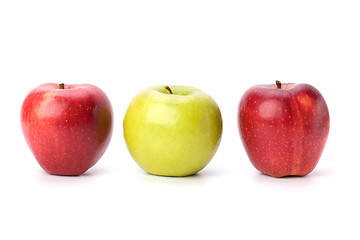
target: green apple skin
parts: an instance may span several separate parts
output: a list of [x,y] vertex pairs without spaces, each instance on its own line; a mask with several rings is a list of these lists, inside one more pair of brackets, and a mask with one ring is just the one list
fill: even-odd
[[216,152],[220,143],[222,132],[222,119],[220,109],[214,100],[207,94],[200,90],[193,87],[185,86],[169,86],[173,94],[163,86],[155,86],[144,90],[137,94],[131,102],[125,115],[123,124],[124,136],[129,152],[140,167],[144,170],[151,174],[165,176],[185,176],[192,175],[203,169],[210,161]]

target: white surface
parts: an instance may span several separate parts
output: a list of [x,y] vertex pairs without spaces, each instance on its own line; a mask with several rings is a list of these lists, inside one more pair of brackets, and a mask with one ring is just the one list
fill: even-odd
[[[359,109],[358,88],[360,59],[359,10],[358,1],[259,1],[106,1],[5,1],[0,1],[0,70],[1,90],[0,147],[1,151],[0,198],[0,239],[330,239],[359,239],[359,155]],[[208,166],[197,175],[185,178],[172,178],[151,176],[143,172],[128,154],[122,134],[122,120],[129,102],[138,91],[155,84],[171,84],[195,86],[210,94],[218,103],[223,115],[224,133],[218,152]],[[330,134],[325,150],[315,171],[306,177],[275,179],[258,173],[249,162],[240,140],[236,122],[237,106],[243,92],[254,84],[272,83],[277,79],[286,82],[308,83],[318,88],[327,101],[330,113]],[[88,83],[97,85],[105,91],[113,104],[115,119],[113,137],[105,156],[82,177],[63,177],[47,175],[35,161],[22,136],[19,120],[21,103],[31,89],[46,82]]]

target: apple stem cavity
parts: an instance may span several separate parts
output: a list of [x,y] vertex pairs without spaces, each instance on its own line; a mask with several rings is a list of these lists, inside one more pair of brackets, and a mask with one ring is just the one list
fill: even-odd
[[60,83],[59,85],[59,89],[64,89],[65,88],[64,83]]
[[281,89],[281,82],[278,80],[276,80],[276,84],[278,89]]
[[173,93],[170,87],[169,86],[165,86],[165,89],[169,91],[170,94],[174,94]]

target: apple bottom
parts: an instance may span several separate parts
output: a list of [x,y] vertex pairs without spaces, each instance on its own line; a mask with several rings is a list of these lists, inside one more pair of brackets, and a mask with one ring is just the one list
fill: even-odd
[[[282,139],[279,135],[274,134],[270,137],[259,134],[254,138],[250,139],[244,139],[247,143],[244,144],[250,160],[256,169],[263,173],[274,177],[297,176],[305,176],[314,170],[319,160],[325,145],[325,141],[316,141],[312,143],[306,138],[296,135],[287,139]],[[253,141],[258,143],[256,146],[248,143]],[[252,147],[248,146],[252,145]]]
[[[248,114],[246,119],[243,115],[241,130],[242,141],[248,156],[252,164],[262,173],[276,177],[291,176],[305,176],[314,170],[320,158],[327,140],[327,124],[325,127],[319,123],[309,122],[305,119],[299,116],[290,124],[286,124],[282,121],[264,121],[256,120]],[[251,121],[251,125],[245,125],[246,121]]]
[[[83,174],[90,168],[96,164],[103,154],[106,148],[105,146],[106,142],[100,144],[98,143],[99,135],[96,131],[88,129],[83,131],[70,128],[67,128],[67,131],[63,131],[55,126],[52,129],[47,128],[46,131],[33,131],[33,135],[29,137],[33,147],[35,148],[30,147],[37,161],[46,172],[53,175],[58,175],[77,176]],[[45,129],[40,127],[39,127],[39,129]],[[41,135],[40,137],[37,133]]]
[[[158,141],[157,137],[152,137],[151,143],[152,147],[152,152],[145,155],[136,153],[132,152],[134,159],[141,168],[152,175],[181,177],[179,176],[191,176],[202,170],[211,160],[216,152],[216,148],[212,151],[208,151],[209,143],[204,141],[200,142],[189,139],[188,141],[180,143],[178,139],[175,143],[170,140],[164,143],[162,140]],[[180,149],[177,145],[177,143],[183,146]],[[199,149],[199,146],[206,146],[202,149]]]

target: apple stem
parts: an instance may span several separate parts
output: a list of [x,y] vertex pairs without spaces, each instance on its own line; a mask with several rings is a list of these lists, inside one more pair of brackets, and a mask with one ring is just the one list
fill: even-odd
[[278,80],[276,80],[276,84],[278,89],[281,89],[281,82]]
[[165,86],[165,89],[169,91],[171,95],[172,93],[173,95],[173,93],[170,87],[169,86]]
[[60,83],[59,86],[60,89],[64,89],[64,83]]

